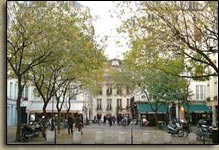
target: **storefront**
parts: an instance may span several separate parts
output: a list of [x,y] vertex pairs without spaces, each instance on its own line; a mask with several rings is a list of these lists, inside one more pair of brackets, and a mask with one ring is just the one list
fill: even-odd
[[212,114],[212,111],[207,105],[203,104],[190,104],[189,107],[189,109],[186,104],[182,104],[183,109],[184,107],[184,112],[186,115],[189,111],[190,117],[190,121],[192,125],[196,125],[198,121],[198,120],[203,119],[211,118]]
[[[33,120],[41,118],[43,114],[43,107],[44,103],[42,102],[33,102],[27,107],[26,112],[28,116],[28,122]],[[71,103],[70,109],[69,113],[74,115],[75,114],[83,114],[83,103]],[[47,108],[46,106],[47,118],[53,117],[52,116],[52,114],[57,114],[58,112],[56,107],[56,103],[48,103]],[[64,104],[61,111],[61,117],[65,118],[67,116],[65,116],[67,112],[67,108],[65,104]]]
[[[139,103],[141,104],[137,104],[137,108],[140,121],[141,119],[142,121],[142,118],[146,116],[147,120],[150,121],[149,127],[150,126],[154,126],[156,125],[155,120],[155,116],[154,118],[155,113],[154,109],[156,108],[154,104],[144,103]],[[168,116],[169,116],[168,112],[169,114],[169,106],[163,104],[159,104],[161,105],[157,106],[157,113],[158,121],[163,122],[165,122]]]

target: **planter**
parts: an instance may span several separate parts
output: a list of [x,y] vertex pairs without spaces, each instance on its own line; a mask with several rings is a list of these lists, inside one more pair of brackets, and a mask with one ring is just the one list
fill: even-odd
[[95,137],[95,144],[103,144],[104,139],[104,135],[103,132],[96,132]]
[[124,132],[119,132],[118,137],[118,144],[126,144],[126,133]]
[[213,144],[218,144],[218,128],[213,128],[212,131],[212,140]]

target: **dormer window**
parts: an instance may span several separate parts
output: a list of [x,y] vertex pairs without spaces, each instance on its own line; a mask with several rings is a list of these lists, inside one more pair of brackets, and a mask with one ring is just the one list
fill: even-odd
[[112,66],[119,66],[119,62],[117,60],[113,60],[112,62]]

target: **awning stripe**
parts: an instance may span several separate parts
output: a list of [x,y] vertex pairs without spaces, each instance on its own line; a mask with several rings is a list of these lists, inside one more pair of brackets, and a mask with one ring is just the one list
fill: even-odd
[[[198,112],[196,113],[200,112],[198,113],[205,112],[211,112],[212,111],[207,105],[203,104],[190,104],[189,106],[189,110],[190,114],[192,112]],[[183,107],[186,112],[188,112],[187,105],[186,104],[182,104]]]
[[[137,104],[138,112],[141,113],[154,113],[154,112],[151,107],[150,104]],[[169,108],[163,104],[160,104],[160,105],[157,112],[160,113],[165,113],[170,110],[169,109]],[[155,106],[156,105],[152,104],[152,107],[155,108]]]
[[[29,112],[34,112],[38,113],[43,111],[43,103],[35,102],[34,102],[28,107],[27,107],[26,111]],[[70,113],[71,112],[82,112],[83,107],[83,103],[71,103]],[[52,112],[57,112],[56,103],[52,104],[53,103],[49,103],[47,106],[46,110],[48,113],[54,111]],[[64,105],[66,104],[63,104],[63,106],[61,112],[66,112],[67,110],[65,106]]]

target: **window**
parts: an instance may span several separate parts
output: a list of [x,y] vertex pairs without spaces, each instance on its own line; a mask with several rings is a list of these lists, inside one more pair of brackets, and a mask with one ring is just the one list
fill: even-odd
[[112,66],[119,66],[119,62],[117,60],[113,60],[115,61],[112,61]]
[[102,87],[100,86],[98,86],[98,90],[97,93],[98,95],[102,95]]
[[13,84],[14,83],[10,82],[9,91],[9,98],[12,98],[12,92]]
[[102,110],[102,99],[97,99],[97,110]]
[[196,100],[204,100],[205,98],[206,91],[206,87],[203,85],[196,85]]
[[122,90],[121,85],[117,85],[117,95],[122,95]]
[[22,98],[23,96],[23,100],[28,100],[28,88],[29,87],[25,86],[23,91]]
[[69,96],[70,100],[76,100],[77,99],[76,95],[77,97],[78,90],[75,85],[71,85],[69,89]]
[[17,94],[18,96],[17,90],[18,92],[18,87],[16,86],[18,86],[16,82],[15,84],[14,89],[14,99],[17,99]]
[[127,107],[131,106],[130,105],[130,101],[131,100],[127,99]]
[[121,108],[122,106],[122,99],[117,99],[117,107]]
[[112,108],[112,99],[107,99],[107,110],[111,110]]
[[106,90],[107,95],[112,95],[112,86],[110,85],[107,86],[107,92]]
[[152,14],[148,14],[148,21],[154,21],[155,19],[154,14],[150,13]]
[[141,95],[141,99],[143,100],[147,97],[145,95]]

